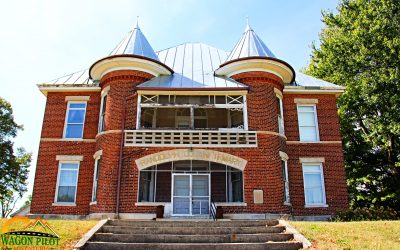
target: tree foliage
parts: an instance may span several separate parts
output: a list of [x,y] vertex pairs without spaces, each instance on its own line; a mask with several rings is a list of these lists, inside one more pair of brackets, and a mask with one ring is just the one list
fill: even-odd
[[400,211],[400,67],[400,5],[398,0],[341,0],[336,12],[328,11],[323,12],[323,21],[325,25],[320,34],[320,47],[313,44],[312,49],[311,61],[305,71],[309,74],[346,87],[346,91],[338,100],[341,131],[343,137],[346,169],[352,208],[359,208],[385,206]]
[[0,213],[1,217],[7,217],[13,210],[18,197],[22,197],[23,193],[27,190],[26,186],[31,158],[31,154],[25,152],[24,148],[18,148],[15,153],[12,139],[16,137],[18,130],[22,130],[22,126],[18,125],[14,120],[13,113],[10,103],[9,103],[0,97]]

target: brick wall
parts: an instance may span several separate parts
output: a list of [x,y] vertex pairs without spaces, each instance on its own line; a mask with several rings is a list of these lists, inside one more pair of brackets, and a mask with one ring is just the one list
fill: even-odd
[[[278,113],[276,95],[273,88],[283,89],[282,81],[277,77],[267,72],[248,72],[235,75],[233,78],[249,86],[250,90],[247,98],[249,129],[269,132],[258,134],[258,148],[217,148],[213,149],[240,157],[248,161],[244,174],[244,200],[248,207],[227,207],[224,212],[253,213],[289,213],[291,208],[283,204],[283,182],[279,151],[286,152],[289,156],[288,163],[291,201],[294,215],[323,214],[333,213],[338,209],[347,208],[347,194],[343,162],[343,156],[340,143],[306,144],[292,143],[298,140],[297,112],[294,98],[318,98],[317,109],[321,141],[341,141],[336,108],[335,95],[301,95],[285,94],[283,99],[285,128],[288,144],[285,138],[272,133],[278,131],[277,117]],[[102,212],[115,213],[117,200],[117,182],[123,121],[127,129],[135,128],[137,97],[135,93],[135,85],[151,78],[149,74],[137,71],[124,71],[110,72],[103,77],[100,84],[103,89],[110,85],[107,101],[107,109],[105,121],[106,132],[97,134],[97,126],[99,113],[100,93],[80,93],[79,95],[90,95],[85,126],[84,138],[97,140],[93,142],[76,142],[42,141],[40,146],[33,198],[32,213],[57,213],[84,214]],[[134,206],[137,201],[139,173],[134,159],[172,148],[154,148],[124,147],[122,154],[120,197],[120,212],[127,213],[155,212],[155,207]],[[52,207],[58,164],[54,156],[58,154],[84,155],[79,175],[77,207]],[[324,171],[328,208],[304,208],[303,179],[299,157],[325,157]],[[65,96],[78,94],[74,93],[49,93],[47,102],[42,134],[42,138],[62,138],[66,108]],[[103,150],[99,175],[97,203],[89,206],[90,201],[94,166],[93,154],[99,149]],[[253,204],[253,189],[262,189],[264,193],[264,204]],[[163,189],[166,197],[170,191],[170,178]],[[125,103],[127,108],[125,113]]]

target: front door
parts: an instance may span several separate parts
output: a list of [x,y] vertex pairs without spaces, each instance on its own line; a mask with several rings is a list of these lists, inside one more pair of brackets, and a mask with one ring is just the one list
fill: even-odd
[[205,215],[209,213],[210,195],[209,174],[172,174],[173,181],[172,179],[172,192],[173,194],[172,199],[173,215],[184,215],[186,216]]

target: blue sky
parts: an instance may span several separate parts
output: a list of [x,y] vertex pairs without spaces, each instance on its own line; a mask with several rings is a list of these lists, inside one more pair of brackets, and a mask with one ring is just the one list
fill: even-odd
[[309,59],[311,42],[318,41],[318,34],[323,26],[321,19],[321,10],[335,10],[338,0],[332,0],[230,0],[219,1],[215,0],[154,0],[121,1],[93,0],[89,1],[75,0],[56,1],[52,0],[29,0],[24,1],[3,1],[0,6],[0,96],[11,102],[17,123],[24,125],[25,129],[17,135],[16,145],[25,147],[33,156],[29,189],[32,189],[33,175],[36,162],[45,104],[45,98],[35,85],[88,67],[97,60],[107,55],[135,24],[138,15],[141,29],[155,50],[159,50],[187,42],[202,42],[230,52],[244,30],[247,16],[253,29],[277,57],[289,63],[297,70],[307,65]]

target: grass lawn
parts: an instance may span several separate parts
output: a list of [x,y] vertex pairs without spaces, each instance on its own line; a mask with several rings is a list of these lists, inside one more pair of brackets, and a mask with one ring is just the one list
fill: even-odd
[[[72,249],[73,247],[83,235],[93,227],[99,221],[91,220],[45,220],[50,224],[54,230],[61,238],[60,243],[60,249]],[[7,219],[0,219],[0,230],[2,225]],[[35,220],[30,220],[33,221]],[[1,246],[1,241],[0,244]]]
[[400,221],[374,221],[352,222],[297,222],[291,221],[290,224],[294,226],[297,230],[310,240],[313,245],[314,249],[385,249],[400,249]]

